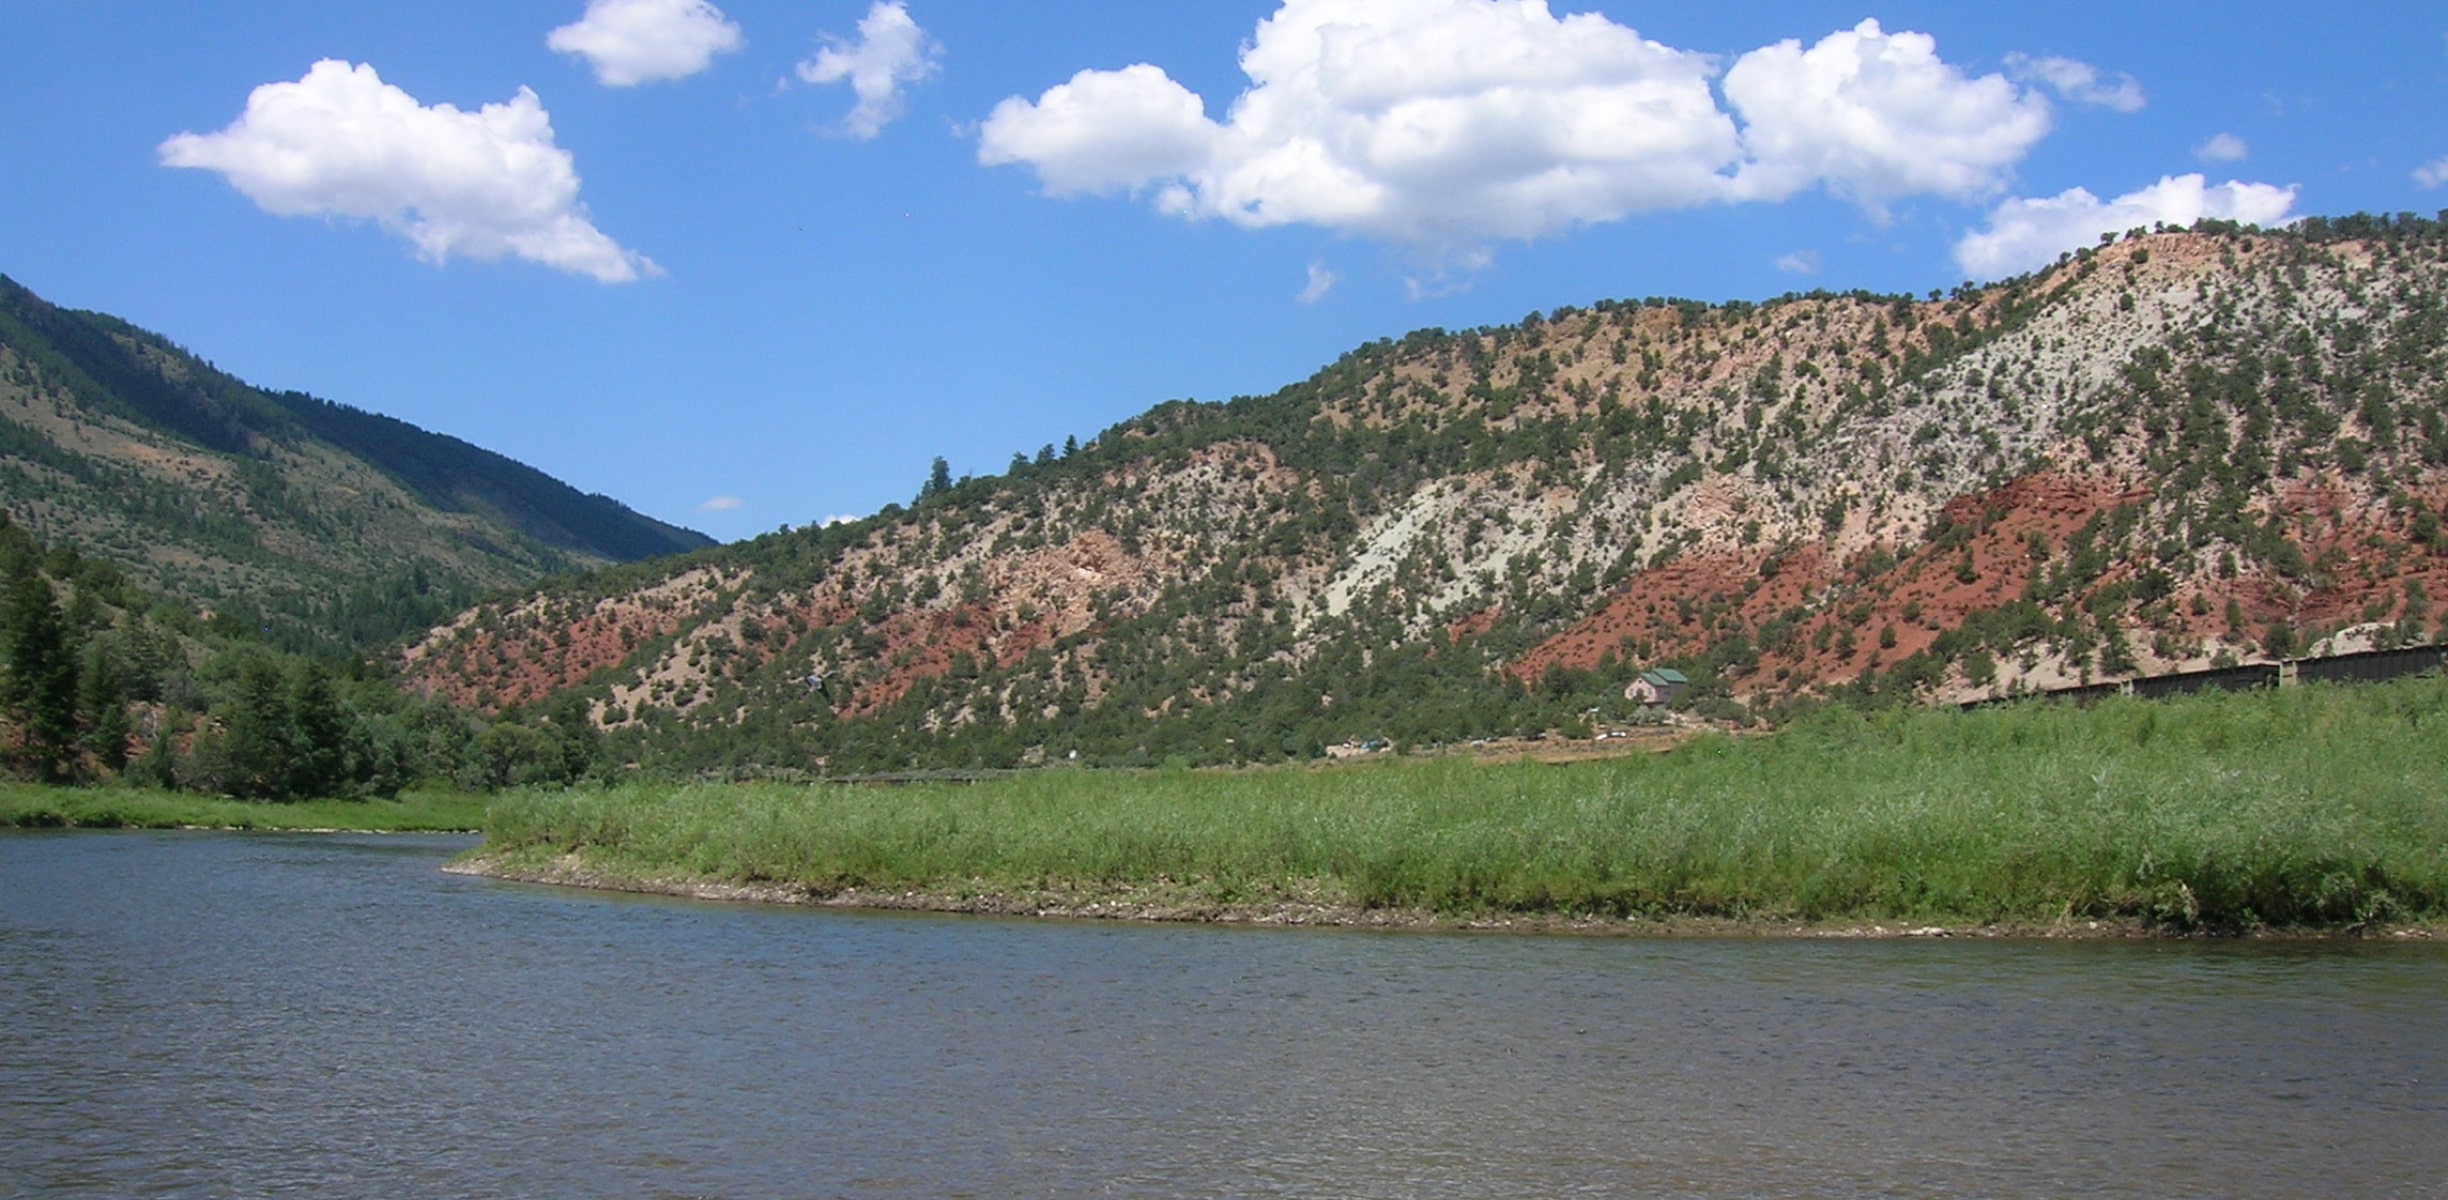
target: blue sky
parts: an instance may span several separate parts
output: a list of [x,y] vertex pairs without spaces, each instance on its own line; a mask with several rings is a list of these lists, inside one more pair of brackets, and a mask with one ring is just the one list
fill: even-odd
[[2108,229],[2207,212],[2269,222],[2307,214],[2448,210],[2448,11],[2415,5],[1767,3],[1664,6],[1616,0],[1282,0],[1156,4],[1115,0],[432,0],[415,6],[262,1],[13,0],[0,52],[0,270],[56,302],[126,315],[259,385],[307,391],[467,439],[726,540],[908,500],[938,454],[963,473],[1000,471],[1013,452],[1090,434],[1162,400],[1272,392],[1367,340],[1621,297],[1758,298],[1817,287],[1920,291],[2019,270]]

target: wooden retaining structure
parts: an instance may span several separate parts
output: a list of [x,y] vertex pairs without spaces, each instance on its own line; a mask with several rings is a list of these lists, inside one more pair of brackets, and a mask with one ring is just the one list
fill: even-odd
[[2120,695],[2153,700],[2208,691],[2242,692],[2265,688],[2290,687],[2309,682],[2379,682],[2448,669],[2448,646],[2430,646],[2380,650],[2312,659],[2296,659],[2183,672],[1989,698],[1962,704],[1966,710],[2036,699],[2065,699],[2081,704]]

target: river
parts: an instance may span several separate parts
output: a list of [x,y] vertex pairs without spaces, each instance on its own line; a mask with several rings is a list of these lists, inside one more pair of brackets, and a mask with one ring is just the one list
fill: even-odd
[[1665,940],[1169,927],[763,909],[555,890],[440,874],[467,838],[284,835],[36,833],[0,835],[0,1195],[28,1197],[1450,1197],[2448,1197],[2448,946],[2352,943]]

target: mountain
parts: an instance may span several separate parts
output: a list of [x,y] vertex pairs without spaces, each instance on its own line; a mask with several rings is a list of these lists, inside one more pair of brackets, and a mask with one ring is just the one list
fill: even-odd
[[160,337],[107,315],[58,308],[0,275],[0,504],[43,538],[111,562],[143,586],[259,626],[291,648],[368,649],[423,627],[488,592],[553,576],[710,546],[703,535],[647,518],[602,495],[587,495],[506,457],[393,419],[292,392],[267,392],[234,379]]
[[995,478],[929,482],[912,508],[596,575],[471,609],[409,649],[401,662],[412,687],[485,709],[580,695],[629,758],[646,764],[880,770],[1038,761],[1233,761],[1309,755],[1350,738],[1417,744],[1638,719],[1624,689],[1642,669],[1675,667],[1693,680],[1680,704],[1725,720],[1765,718],[1837,696],[1872,703],[1964,701],[2184,669],[2433,640],[2448,584],[2448,225],[2358,216],[2271,232],[2214,224],[2116,237],[2033,275],[1926,297],[1812,294],[1763,303],[1613,302],[1529,316],[1515,326],[1378,341],[1274,396],[1162,405],[1068,452],[1042,451]]

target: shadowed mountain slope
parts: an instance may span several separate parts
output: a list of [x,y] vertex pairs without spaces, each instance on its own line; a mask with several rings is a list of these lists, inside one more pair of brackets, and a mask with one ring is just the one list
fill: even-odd
[[111,561],[146,587],[262,625],[292,648],[369,649],[462,607],[484,592],[562,574],[709,546],[704,535],[649,519],[604,496],[584,494],[504,456],[393,419],[292,392],[267,392],[230,377],[166,340],[107,315],[53,307],[13,281],[0,276],[0,502],[38,534]]

